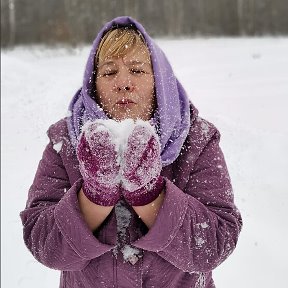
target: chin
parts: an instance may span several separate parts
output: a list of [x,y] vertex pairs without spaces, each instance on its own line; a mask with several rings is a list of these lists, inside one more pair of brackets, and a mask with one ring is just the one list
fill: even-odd
[[133,111],[127,112],[122,111],[124,112],[122,113],[116,113],[112,114],[110,118],[111,118],[117,121],[122,121],[126,119],[131,119],[136,120],[140,119],[144,121],[148,121],[152,118],[151,117],[150,113],[145,113],[145,115],[142,114],[144,113],[130,113]]
[[132,119],[134,120],[141,119],[145,121],[145,119],[139,115],[124,114],[122,115],[113,115],[112,118],[113,119],[117,121],[122,121],[126,119]]

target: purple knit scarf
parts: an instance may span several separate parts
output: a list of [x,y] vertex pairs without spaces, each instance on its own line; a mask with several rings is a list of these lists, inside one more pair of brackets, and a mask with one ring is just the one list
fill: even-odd
[[86,66],[82,88],[77,91],[69,106],[70,115],[67,119],[69,134],[73,145],[76,146],[78,137],[81,132],[81,128],[87,120],[104,119],[109,119],[105,113],[93,98],[94,88],[94,80],[93,73],[95,72],[94,63],[96,52],[102,37],[110,28],[127,26],[134,27],[143,35],[151,55],[151,59],[153,68],[155,83],[155,89],[157,101],[157,110],[153,117],[160,137],[162,166],[166,166],[172,163],[178,156],[189,131],[190,125],[190,104],[186,93],[174,74],[172,68],[163,52],[146,32],[142,25],[135,20],[129,17],[124,16],[116,18],[104,25],[94,41]]

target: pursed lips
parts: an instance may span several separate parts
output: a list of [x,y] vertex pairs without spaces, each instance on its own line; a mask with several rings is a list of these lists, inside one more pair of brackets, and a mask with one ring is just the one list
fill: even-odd
[[121,105],[134,104],[136,103],[132,100],[127,98],[123,99],[122,99],[116,102],[116,104]]

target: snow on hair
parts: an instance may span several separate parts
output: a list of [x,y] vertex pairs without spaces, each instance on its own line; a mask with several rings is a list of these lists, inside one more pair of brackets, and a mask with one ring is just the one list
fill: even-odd
[[148,50],[143,37],[140,32],[136,30],[131,28],[124,27],[120,28],[113,29],[107,32],[102,39],[97,50],[96,55],[96,62],[101,61],[109,57],[120,57],[125,55],[135,47],[142,46]]

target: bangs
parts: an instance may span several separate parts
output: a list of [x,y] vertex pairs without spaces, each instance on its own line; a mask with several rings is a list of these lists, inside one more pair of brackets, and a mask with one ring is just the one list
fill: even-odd
[[145,47],[148,51],[148,49],[145,44],[143,36],[136,30],[130,28],[124,27],[126,28],[117,28],[106,33],[102,39],[97,50],[96,57],[96,62],[103,61],[110,57],[121,57],[125,55],[133,49],[134,47],[141,46]]

